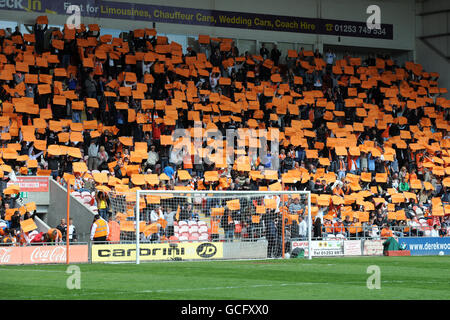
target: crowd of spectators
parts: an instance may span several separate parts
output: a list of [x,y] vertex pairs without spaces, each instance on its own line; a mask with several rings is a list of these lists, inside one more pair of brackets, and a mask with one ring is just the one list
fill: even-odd
[[[154,28],[129,31],[123,39],[101,34],[98,25],[82,26],[78,29],[48,28],[46,18],[40,18],[29,34],[0,30],[1,62],[0,82],[2,163],[0,172],[5,182],[13,175],[50,175],[65,187],[69,181],[74,191],[96,193],[94,202],[105,221],[116,214],[110,205],[111,191],[131,192],[137,189],[240,190],[287,190],[312,191],[313,237],[338,236],[380,236],[383,228],[399,235],[429,235],[437,224],[440,236],[446,235],[450,211],[450,169],[449,101],[441,96],[447,90],[438,86],[439,73],[426,71],[418,64],[410,62],[400,65],[389,57],[374,53],[364,60],[347,54],[340,60],[332,51],[289,50],[284,57],[278,48],[261,47],[259,55],[247,52],[241,53],[232,40],[201,35],[197,51],[190,47],[184,53],[181,45],[156,34]],[[182,155],[182,161],[173,156],[173,143],[165,139],[177,129],[193,130],[196,124],[204,129],[217,129],[225,138],[227,130],[243,132],[249,128],[279,131],[279,148],[272,150],[269,142],[264,157],[251,153],[245,142],[233,152],[240,156],[233,163],[195,162],[194,155]],[[249,204],[246,210],[230,210],[230,220],[223,214],[220,226],[229,239],[239,225],[238,237],[254,237],[282,232],[280,214],[286,219],[288,237],[306,237],[305,198],[289,199],[285,210],[256,219],[255,207]],[[177,220],[212,216],[197,206],[192,214]],[[178,209],[172,207],[161,213],[161,220]],[[207,147],[209,140],[205,139],[198,145],[201,151]],[[9,205],[2,193],[2,212]],[[168,238],[174,235],[164,230],[163,235]],[[147,214],[148,223],[154,223]]]

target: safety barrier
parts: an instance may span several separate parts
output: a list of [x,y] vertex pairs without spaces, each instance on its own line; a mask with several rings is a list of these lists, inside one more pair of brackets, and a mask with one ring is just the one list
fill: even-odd
[[[140,250],[140,261],[224,260],[239,259],[268,259],[268,242],[264,240],[258,241],[206,242],[150,243],[141,243]],[[129,241],[113,243],[108,242],[100,243],[93,242],[85,243],[74,243],[70,245],[69,254],[69,263],[81,263],[136,262],[136,244]],[[66,263],[66,244],[47,243],[22,246],[0,246],[0,265],[41,264],[61,264]],[[383,256],[383,244],[386,239],[363,239],[353,240],[349,239],[327,238],[329,239],[315,240],[311,241],[312,257]],[[404,250],[409,250],[412,255],[450,255],[450,237],[413,237],[409,238],[396,238]],[[304,256],[308,256],[308,241],[300,239],[291,239],[288,243],[288,251],[291,255],[295,249],[300,249],[304,251]]]
[[[367,239],[375,239],[381,237],[381,227],[365,226],[361,227],[358,232],[354,232],[356,226],[351,226],[347,227],[343,226],[327,226],[323,225],[322,228],[322,237],[311,237],[317,240],[324,238],[331,237],[340,237],[348,239],[358,239],[362,240]],[[388,228],[392,231],[394,236],[399,237],[429,237],[433,228],[432,226],[392,226]],[[450,227],[446,227],[447,234],[450,234]]]

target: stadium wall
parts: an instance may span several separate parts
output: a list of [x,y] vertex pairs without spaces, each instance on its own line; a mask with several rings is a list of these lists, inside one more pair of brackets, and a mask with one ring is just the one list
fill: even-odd
[[[426,71],[432,71],[440,73],[440,78],[438,80],[438,87],[450,88],[450,65],[449,61],[438,54],[427,45],[421,40],[417,38],[416,47],[416,61],[422,65]],[[448,92],[442,95],[442,96],[448,99],[450,98],[450,93]]]
[[[414,35],[415,23],[414,0],[395,0],[361,1],[343,0],[338,2],[331,0],[283,0],[276,2],[270,0],[248,1],[230,0],[226,1],[204,0],[195,0],[187,2],[179,0],[157,0],[153,1],[133,0],[137,7],[141,4],[147,4],[209,10],[231,11],[245,13],[265,14],[296,17],[365,22],[369,16],[366,12],[368,5],[378,5],[381,9],[381,24],[393,24],[393,39],[377,39],[345,36],[340,39],[336,36],[331,36],[290,32],[285,32],[204,26],[169,23],[157,23],[156,28],[159,33],[186,35],[196,37],[200,34],[208,34],[212,36],[271,42],[303,43],[312,45],[321,51],[324,44],[337,44],[347,46],[355,46],[409,50],[414,50]],[[111,28],[125,30],[141,28],[151,28],[151,19],[147,21],[130,20],[122,19],[96,18],[82,16],[81,22],[85,24],[98,24],[103,28]],[[3,6],[6,10],[0,10],[0,20],[13,20],[21,23],[33,23],[36,17],[46,13],[40,12],[28,12],[24,10],[17,14]],[[67,16],[48,14],[51,24],[65,24]],[[88,0],[75,0],[73,1],[58,1],[58,6],[62,6],[66,3],[76,4]],[[108,3],[124,2],[115,0]],[[53,0],[41,0],[42,3]],[[23,0],[24,6],[29,1]],[[30,3],[36,3],[40,1],[30,1]]]
[[[67,193],[66,189],[50,178],[50,202],[46,222],[50,227],[55,227],[59,224],[61,219],[66,219],[67,215]],[[88,242],[93,219],[95,214],[91,210],[75,197],[71,196],[70,199],[70,217],[72,218],[78,234],[78,241],[83,242]]]
[[45,222],[38,217],[35,217],[34,220],[37,227],[37,231],[40,232],[47,232],[50,228]]
[[11,185],[18,185],[20,188],[20,196],[23,203],[29,203],[34,202],[36,206],[36,215],[45,221],[48,208],[49,204],[49,177],[43,176],[17,176],[15,181],[8,182],[8,186]]
[[224,259],[263,259],[267,258],[267,248],[268,244],[267,240],[261,240],[256,242],[236,242],[224,243],[223,248],[223,253]]
[[[450,2],[447,0],[431,0],[416,3],[416,31],[415,58],[416,62],[421,64],[425,70],[434,71],[439,73],[440,77],[438,81],[440,87],[450,88]],[[442,95],[449,100],[450,92]]]

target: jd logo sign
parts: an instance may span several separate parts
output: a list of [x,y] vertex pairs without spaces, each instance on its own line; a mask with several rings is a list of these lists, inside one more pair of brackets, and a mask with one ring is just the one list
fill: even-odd
[[214,256],[217,252],[217,250],[216,246],[210,243],[204,243],[197,247],[196,251],[198,255],[199,256],[203,258],[210,258]]

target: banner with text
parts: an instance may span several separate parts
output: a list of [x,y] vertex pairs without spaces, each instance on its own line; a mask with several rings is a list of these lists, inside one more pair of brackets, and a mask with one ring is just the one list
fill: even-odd
[[285,16],[243,12],[238,12],[177,7],[136,3],[93,0],[77,0],[71,1],[49,0],[21,0],[7,1],[0,1],[0,9],[9,10],[19,10],[49,14],[58,14],[62,15],[71,14],[67,10],[72,4],[80,7],[81,17],[120,19],[167,23],[233,28],[302,33],[385,39],[393,40],[393,24],[382,24],[380,29],[368,29],[365,22]]
[[374,256],[378,256],[383,255],[383,244],[384,240],[365,240],[363,246],[363,255]]
[[17,176],[16,178],[17,180],[13,182],[13,181],[8,182],[7,186],[14,185],[18,185],[20,189],[20,192],[48,192],[49,190],[49,177],[29,176]]
[[311,244],[312,256],[342,256],[344,255],[343,244],[343,240],[332,240],[328,241],[312,241]]
[[291,254],[294,249],[299,248],[304,250],[304,255],[307,256],[308,254],[308,241],[300,240],[293,240],[295,241],[291,241]]
[[345,240],[343,245],[344,247],[344,256],[360,256],[362,253],[361,240]]
[[412,237],[410,238],[399,238],[398,242],[401,246],[405,246],[405,250],[409,250],[411,253],[411,255],[450,255],[450,237]]
[[[0,247],[0,265],[6,265],[11,264],[15,265],[28,264],[43,264],[66,263],[66,246],[57,245],[53,246],[53,245],[41,246],[36,246],[16,247],[10,246]],[[71,245],[69,251],[69,263],[88,263],[88,245]]]
[[[223,258],[223,243],[212,243],[206,242],[204,243],[179,243],[175,245],[174,244],[164,243],[159,244],[145,243],[140,244],[140,260],[143,261],[170,260],[192,260],[215,259],[219,259]],[[115,244],[95,245],[92,246],[92,262],[126,262],[124,261],[132,262],[136,260],[136,244]]]

